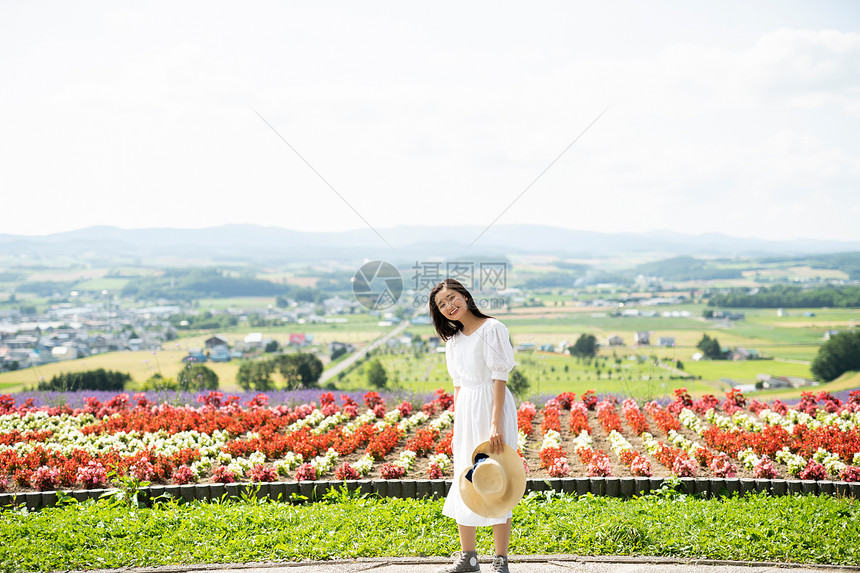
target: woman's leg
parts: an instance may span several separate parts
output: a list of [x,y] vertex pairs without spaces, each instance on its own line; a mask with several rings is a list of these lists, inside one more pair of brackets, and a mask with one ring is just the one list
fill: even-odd
[[[500,556],[507,556],[510,538],[512,519],[509,518],[505,523],[492,525],[495,550],[495,555]],[[462,542],[462,533],[461,535],[461,544]]]
[[472,552],[476,551],[476,526],[469,526],[458,524],[459,535],[461,546],[461,550],[465,552],[468,551]]

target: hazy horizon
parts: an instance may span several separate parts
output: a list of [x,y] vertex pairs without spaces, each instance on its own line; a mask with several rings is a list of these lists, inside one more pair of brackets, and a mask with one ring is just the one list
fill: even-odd
[[[378,232],[400,229],[418,229],[447,228],[466,229],[482,231],[487,228],[476,224],[449,225],[439,224],[402,224],[370,228],[363,225],[337,230],[305,230],[279,225],[269,225],[253,223],[223,223],[198,227],[188,226],[184,227],[174,226],[134,226],[126,227],[108,224],[99,224],[83,227],[44,233],[11,233],[1,232],[0,236],[11,236],[29,238],[35,238],[83,232],[94,229],[115,229],[121,231],[157,231],[161,230],[178,231],[200,231],[213,230],[225,227],[255,227],[263,229],[292,232],[330,234],[362,232],[375,235],[374,230]],[[543,225],[539,223],[497,223],[489,228],[509,226],[529,226],[578,233],[591,233],[607,235],[621,235],[680,236],[701,238],[710,237],[723,237],[731,239],[770,242],[791,242],[814,241],[846,243],[860,243],[860,237],[856,240],[829,240],[812,237],[798,237],[790,239],[769,239],[751,234],[743,236],[716,231],[696,232],[685,232],[668,229],[652,229],[640,231],[606,231],[566,227],[555,225]],[[440,242],[448,239],[440,237]]]

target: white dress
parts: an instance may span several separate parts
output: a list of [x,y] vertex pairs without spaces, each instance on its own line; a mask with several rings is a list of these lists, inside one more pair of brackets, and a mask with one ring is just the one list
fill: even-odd
[[[489,317],[470,336],[459,332],[447,341],[446,348],[447,367],[456,388],[460,387],[455,406],[454,432],[452,441],[454,482],[450,489],[443,507],[443,514],[456,520],[457,524],[471,526],[484,526],[503,523],[512,516],[511,511],[503,518],[485,518],[474,513],[465,504],[460,496],[457,481],[465,467],[471,466],[470,457],[476,446],[489,439],[494,397],[494,379],[508,381],[508,374],[515,365],[514,355],[507,328],[498,320]],[[517,447],[516,405],[510,390],[506,387],[501,430],[504,441],[516,451]]]

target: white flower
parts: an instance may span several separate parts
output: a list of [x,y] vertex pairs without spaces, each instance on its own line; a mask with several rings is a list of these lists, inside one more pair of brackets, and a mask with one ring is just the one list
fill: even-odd
[[700,435],[704,433],[705,428],[698,416],[691,410],[687,408],[683,408],[679,415],[679,419],[683,425]]
[[581,449],[591,449],[592,443],[592,439],[590,435],[587,430],[583,430],[573,441],[573,447],[574,451]]
[[330,471],[338,459],[339,455],[333,448],[329,448],[325,454],[313,458],[310,463],[315,468],[318,477]]
[[434,420],[429,424],[433,429],[440,430],[445,429],[453,425],[454,419],[454,413],[448,410],[445,410]]
[[394,425],[400,420],[402,416],[399,410],[395,408],[389,411],[385,414],[384,419],[387,425]]
[[291,472],[303,462],[303,458],[301,454],[297,454],[293,452],[288,452],[283,459],[276,461],[273,465],[278,475],[285,476],[289,476]]
[[610,445],[611,448],[616,455],[620,457],[622,451],[627,450],[633,450],[632,446],[624,436],[615,430],[612,430],[609,435]]
[[787,447],[785,447],[778,451],[777,451],[775,456],[776,460],[785,464],[788,468],[790,474],[796,476],[806,467],[807,463],[806,459],[798,455],[791,453]]
[[402,430],[407,431],[413,428],[426,422],[430,418],[423,411],[419,411],[408,418],[402,421],[398,424],[398,428]]
[[415,452],[410,450],[404,450],[400,455],[398,460],[393,464],[403,468],[407,472],[413,467],[416,456]]
[[336,427],[349,418],[341,412],[339,412],[322,420],[317,427],[312,430],[312,434],[321,435]]
[[755,454],[751,448],[747,448],[739,451],[737,457],[743,464],[747,469],[753,469],[757,466],[761,459]]
[[548,430],[544,437],[541,445],[540,450],[551,448],[559,448],[561,445],[561,438],[560,433],[554,430]]
[[370,472],[373,466],[374,460],[372,456],[367,453],[356,462],[352,466],[357,472],[360,476],[363,476]]
[[228,464],[227,465],[227,469],[233,472],[237,477],[241,477],[245,475],[247,469],[246,465],[240,462],[238,458],[236,460]]
[[520,451],[524,451],[525,446],[527,442],[528,438],[521,430],[518,430],[517,444]]
[[444,471],[452,464],[451,460],[446,454],[443,453],[435,455],[429,457],[429,463],[435,462],[442,471]]

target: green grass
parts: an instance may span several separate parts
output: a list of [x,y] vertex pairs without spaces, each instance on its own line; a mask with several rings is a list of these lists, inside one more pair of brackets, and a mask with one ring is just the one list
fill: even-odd
[[772,346],[762,345],[754,347],[763,355],[786,360],[799,360],[811,362],[817,354],[820,347],[819,343],[814,345],[786,345]]
[[697,376],[701,376],[703,380],[716,381],[724,377],[740,382],[755,382],[757,374],[767,374],[777,376],[795,376],[813,379],[809,365],[783,362],[771,360],[724,361],[720,360],[713,361],[704,360],[699,362],[691,361],[683,363],[686,371]]
[[242,297],[220,298],[206,298],[196,301],[199,308],[205,310],[213,309],[220,310],[224,310],[230,308],[249,309],[258,308],[264,308],[271,304],[274,306],[276,302],[276,296],[268,297]]
[[[446,556],[459,547],[455,522],[441,515],[442,501],[363,498],[340,493],[325,502],[299,505],[272,502],[202,503],[164,503],[141,509],[101,502],[71,503],[31,513],[20,510],[0,512],[0,570],[21,571],[158,566],[173,564],[210,563],[399,556]],[[629,500],[611,498],[534,494],[515,507],[510,550],[512,554],[646,555],[712,559],[858,565],[860,560],[856,539],[860,538],[860,507],[857,500],[809,496],[768,497],[761,495],[703,500],[690,497],[658,494]],[[479,528],[477,549],[485,555],[493,549],[490,528]]]
[[[670,379],[671,373],[665,369],[644,364],[623,360],[619,368],[612,368],[612,360],[600,361],[601,374],[598,378],[594,363],[588,365],[569,356],[540,352],[516,352],[517,367],[530,382],[530,387],[525,396],[536,394],[556,394],[566,391],[581,394],[592,388],[601,393],[609,393],[649,399],[671,394],[675,388],[687,387],[694,394],[714,393],[723,391],[723,386],[690,380]],[[441,387],[450,390],[454,385],[448,373],[444,354],[433,353],[416,357],[412,353],[400,354],[375,354],[371,359],[379,359],[389,376],[389,387],[406,389],[418,392],[431,392]],[[339,390],[353,390],[367,388],[367,362],[353,369],[337,383]]]
[[131,280],[130,278],[109,278],[103,277],[101,278],[90,279],[81,281],[75,284],[74,289],[81,291],[98,291],[107,290],[114,293],[122,290]]

